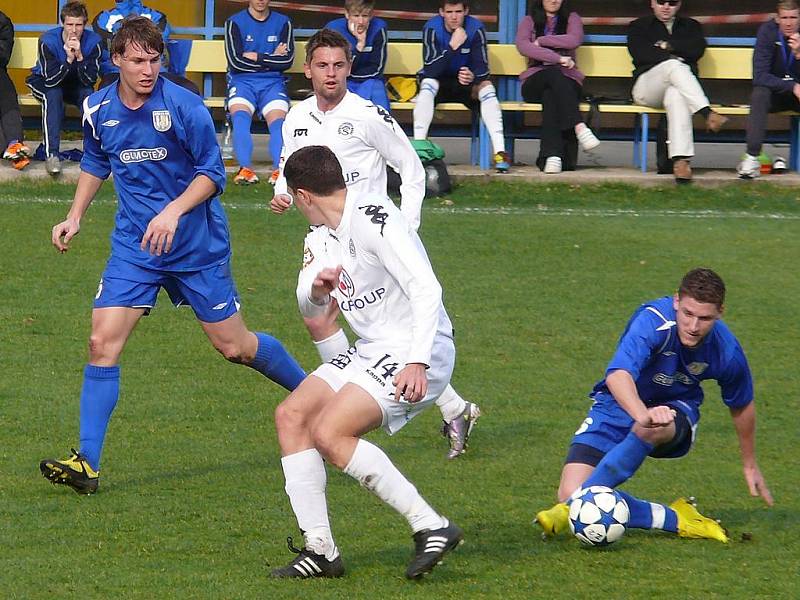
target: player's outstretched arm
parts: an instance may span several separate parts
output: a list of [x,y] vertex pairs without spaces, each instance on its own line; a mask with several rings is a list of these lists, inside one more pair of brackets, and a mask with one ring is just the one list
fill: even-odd
[[634,379],[629,372],[623,369],[616,369],[607,375],[606,382],[607,387],[621,407],[642,427],[650,428],[666,426],[674,420],[674,411],[664,405],[648,409],[639,396]]
[[146,252],[148,245],[150,254],[161,255],[170,251],[180,217],[208,199],[217,192],[217,185],[207,176],[199,173],[192,181],[184,192],[164,207],[161,212],[150,221],[140,246],[142,250]]
[[739,441],[744,474],[751,496],[761,496],[767,505],[772,506],[774,501],[756,461],[755,442],[756,416],[754,403],[752,402],[743,407],[731,409],[731,414]]
[[74,198],[66,219],[52,228],[52,243],[59,252],[64,253],[68,251],[70,240],[80,232],[80,221],[103,183],[104,179],[99,178],[85,171],[81,171],[78,181]]

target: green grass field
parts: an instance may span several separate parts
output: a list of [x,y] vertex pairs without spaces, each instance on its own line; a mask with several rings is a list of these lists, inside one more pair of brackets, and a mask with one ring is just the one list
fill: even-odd
[[[467,455],[448,463],[434,410],[422,415],[393,438],[371,434],[435,507],[464,527],[467,542],[422,583],[407,582],[402,576],[413,545],[405,521],[344,475],[329,469],[328,493],[333,527],[348,573],[336,581],[270,581],[269,568],[287,563],[286,535],[300,538],[285,494],[271,412],[285,394],[250,369],[225,363],[206,341],[190,310],[173,310],[166,296],[133,335],[122,358],[122,394],[107,436],[100,493],[86,498],[46,483],[37,471],[40,458],[63,455],[77,442],[78,400],[92,300],[107,254],[115,204],[109,183],[89,212],[69,254],[58,255],[49,244],[50,228],[67,213],[72,187],[30,183],[0,187],[4,245],[0,274],[4,299],[0,311],[2,468],[0,482],[0,596],[14,598],[719,598],[797,598],[798,583],[800,385],[797,373],[800,231],[800,202],[794,189],[740,185],[714,190],[694,188],[639,189],[619,186],[540,186],[502,183],[461,185],[445,203],[427,202],[421,233],[445,292],[445,301],[456,328],[458,356],[453,386],[484,409]],[[726,318],[747,351],[756,382],[759,461],[777,502],[771,510],[747,494],[731,421],[714,385],[709,386],[695,449],[681,461],[648,461],[625,489],[649,500],[668,502],[682,495],[696,495],[702,511],[721,519],[733,536],[732,544],[678,539],[666,534],[634,531],[606,552],[584,549],[571,537],[544,543],[530,523],[535,511],[552,504],[566,446],[588,408],[587,393],[602,371],[632,310],[641,302],[673,291],[683,273],[697,264],[713,267],[725,278],[729,291]],[[225,198],[233,236],[234,268],[248,326],[276,334],[309,370],[317,359],[295,306],[294,288],[305,228],[298,214],[277,218],[265,211],[267,186],[241,190],[231,186]]]

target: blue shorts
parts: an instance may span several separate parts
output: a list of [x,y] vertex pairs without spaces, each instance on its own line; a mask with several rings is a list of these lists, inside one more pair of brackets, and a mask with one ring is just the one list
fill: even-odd
[[289,111],[289,98],[284,77],[266,77],[255,74],[250,74],[230,76],[228,83],[228,95],[227,100],[228,106],[235,104],[243,104],[249,107],[252,114],[259,113],[263,117],[271,110],[280,110]]
[[354,93],[378,106],[382,106],[386,111],[390,111],[390,106],[384,80],[381,78],[372,78],[364,80],[356,81],[348,79],[347,83],[347,87],[350,92]]
[[231,272],[229,260],[220,264],[201,271],[171,272],[146,269],[111,256],[102,275],[94,302],[94,308],[120,307],[145,308],[145,315],[155,306],[159,289],[164,288],[175,306],[190,305],[199,320],[208,323],[221,322],[239,311],[240,304],[238,294]]
[[[587,446],[598,451],[592,454],[592,458],[604,455],[623,440],[632,429],[634,421],[622,407],[614,401],[606,401],[601,402],[595,401],[583,422],[576,432],[572,440],[567,462],[592,462],[581,460],[573,460],[579,455],[588,454],[580,450],[579,446]],[[688,453],[694,441],[697,427],[697,413],[682,401],[663,403],[676,411],[676,435],[672,442],[655,447],[649,455],[656,458],[678,458]]]

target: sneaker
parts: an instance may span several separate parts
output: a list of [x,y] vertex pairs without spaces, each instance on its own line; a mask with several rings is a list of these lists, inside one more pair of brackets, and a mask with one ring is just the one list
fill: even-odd
[[589,127],[585,127],[576,135],[578,143],[584,151],[588,152],[599,146],[601,142],[595,135]]
[[47,173],[51,175],[56,176],[61,173],[61,161],[58,155],[51,155],[46,158],[45,166]]
[[95,493],[98,487],[99,479],[99,471],[94,470],[83,455],[72,449],[72,455],[65,460],[47,459],[40,462],[40,470],[43,476],[54,484],[61,484],[71,486],[76,493],[86,495]]
[[272,570],[271,577],[276,578],[314,578],[318,577],[337,578],[344,575],[344,569],[341,555],[330,561],[323,555],[316,554],[304,548],[300,549],[293,546],[293,538],[287,537],[288,549],[298,555],[286,566]]
[[774,174],[782,174],[788,172],[788,166],[786,161],[783,157],[777,156],[773,159],[771,171]]
[[257,184],[259,181],[259,179],[255,172],[250,169],[246,167],[241,167],[237,173],[234,178],[234,183],[237,185],[244,185]]
[[743,179],[752,179],[760,176],[761,164],[757,157],[747,154],[745,154],[741,162],[737,166],[737,172],[739,177]]
[[457,458],[466,451],[470,434],[477,420],[481,415],[480,408],[475,404],[470,402],[466,402],[466,406],[461,415],[449,423],[443,421],[442,430],[442,435],[448,439],[450,448],[446,458],[451,459]]
[[719,132],[722,127],[728,122],[728,118],[716,112],[711,111],[708,116],[706,120],[706,125],[709,132],[715,133]]
[[463,531],[454,524],[447,522],[446,526],[436,530],[425,530],[415,533],[413,537],[415,544],[415,555],[406,571],[406,577],[410,579],[417,579],[428,573],[437,565],[441,563],[445,554],[463,543]]
[[543,530],[542,537],[544,539],[550,538],[569,530],[569,510],[567,504],[562,502],[555,505],[549,509],[541,511],[537,513],[534,522],[540,526]]
[[3,154],[3,159],[12,160],[12,161],[31,156],[31,152],[30,148],[21,142],[15,141],[9,144]]
[[494,164],[496,171],[500,173],[504,173],[508,171],[511,165],[511,161],[510,157],[508,153],[504,151],[499,151],[494,156]]
[[726,544],[729,540],[728,535],[722,526],[716,521],[702,515],[698,512],[694,497],[689,498],[680,498],[674,501],[669,507],[677,513],[678,523],[678,536],[686,538],[696,538],[715,539]]
[[557,174],[562,172],[562,158],[555,156],[551,156],[546,159],[543,172],[546,174]]
[[673,161],[673,172],[676,182],[676,183],[683,184],[690,183],[692,179],[692,171],[689,160],[685,159],[677,159]]
[[268,182],[270,185],[275,186],[279,177],[280,173],[280,169],[275,169],[270,176]]
[[12,159],[11,160],[12,165],[14,169],[20,171],[30,164],[30,159],[26,156],[21,156],[20,158]]

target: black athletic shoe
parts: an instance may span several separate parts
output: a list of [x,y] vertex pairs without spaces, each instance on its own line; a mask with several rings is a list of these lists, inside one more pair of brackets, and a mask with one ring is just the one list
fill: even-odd
[[323,555],[314,553],[304,548],[300,549],[294,547],[292,537],[288,537],[287,542],[289,550],[299,555],[286,566],[271,571],[272,578],[309,578],[318,577],[337,578],[344,575],[344,567],[340,555],[330,561]]
[[84,456],[72,449],[72,454],[69,458],[61,460],[53,459],[46,459],[40,462],[40,470],[43,476],[54,484],[61,484],[70,486],[77,494],[88,495],[97,491],[99,480],[99,471],[94,471]]
[[415,533],[413,537],[415,544],[415,556],[407,568],[406,575],[408,579],[417,579],[431,571],[437,564],[441,563],[445,554],[463,543],[463,532],[456,524],[448,523],[445,527],[435,530],[425,530]]

